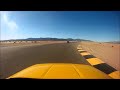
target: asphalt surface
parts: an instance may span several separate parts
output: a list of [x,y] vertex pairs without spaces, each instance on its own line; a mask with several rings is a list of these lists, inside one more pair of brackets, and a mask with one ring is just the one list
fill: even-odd
[[17,46],[0,47],[0,78],[4,78],[3,79],[8,77],[14,74],[19,71],[24,69],[30,66],[35,64],[46,63],[68,63],[85,64],[89,64],[79,53],[77,50],[77,47],[79,43],[58,43],[54,44],[42,45],[26,46],[21,46],[17,47]]

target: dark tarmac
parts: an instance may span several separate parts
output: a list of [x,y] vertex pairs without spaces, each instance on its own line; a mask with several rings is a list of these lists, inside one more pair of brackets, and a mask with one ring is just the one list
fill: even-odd
[[44,63],[68,63],[85,64],[89,64],[80,54],[77,50],[77,45],[78,47],[79,43],[74,43],[75,42],[71,43],[60,43],[44,45],[40,45],[34,46],[36,45],[30,46],[14,46],[0,47],[0,78],[3,79],[8,77],[28,67],[32,65]]

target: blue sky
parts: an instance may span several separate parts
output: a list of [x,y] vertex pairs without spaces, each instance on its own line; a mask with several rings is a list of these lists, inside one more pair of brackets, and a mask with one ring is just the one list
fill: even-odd
[[97,41],[113,41],[120,40],[120,11],[1,11],[0,14],[1,19],[0,17],[1,23],[0,21],[1,27],[0,29],[1,33],[0,38],[1,40],[16,39],[27,38],[34,37],[32,38],[46,37],[65,38],[77,38],[90,40]]

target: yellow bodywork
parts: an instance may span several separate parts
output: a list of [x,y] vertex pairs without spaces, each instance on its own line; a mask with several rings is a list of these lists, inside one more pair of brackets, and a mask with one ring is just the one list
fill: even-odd
[[106,74],[91,66],[87,65],[79,64],[59,63],[48,63],[46,64],[37,64],[29,67],[9,77],[10,78],[28,78],[43,79],[111,79],[111,77],[110,77]]

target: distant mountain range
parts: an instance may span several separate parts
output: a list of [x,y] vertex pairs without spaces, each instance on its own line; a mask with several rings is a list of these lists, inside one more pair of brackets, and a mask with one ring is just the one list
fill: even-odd
[[120,44],[120,41],[112,41],[108,42],[105,43],[109,43]]
[[81,39],[77,39],[67,38],[68,39],[60,38],[28,38],[26,39],[16,39],[4,40],[0,40],[3,41],[68,41],[66,40],[73,41],[92,41],[90,40]]

